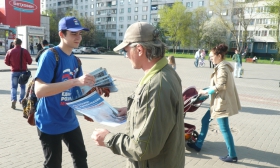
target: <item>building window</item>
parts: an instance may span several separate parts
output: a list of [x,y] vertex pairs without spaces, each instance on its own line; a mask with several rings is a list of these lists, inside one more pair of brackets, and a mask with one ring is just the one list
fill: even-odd
[[92,10],[94,7],[93,3],[91,6]]
[[227,16],[228,14],[228,10],[223,10],[221,13],[222,16]]
[[119,36],[123,36],[123,33],[121,32],[119,32]]
[[121,8],[120,11],[120,13],[124,13],[124,8]]
[[204,6],[204,1],[199,1],[198,6]]
[[131,0],[128,0],[128,4],[131,4]]
[[138,12],[138,7],[135,7],[135,10],[133,11]]
[[131,24],[127,24],[127,29],[130,25]]
[[276,30],[269,30],[269,35],[275,37],[276,35]]
[[128,15],[127,20],[131,20],[131,16],[129,16]]
[[262,32],[261,36],[267,36],[267,30],[262,30]]
[[149,1],[147,0],[143,0],[143,3],[147,3]]
[[135,4],[138,4],[138,0],[135,0]]
[[128,13],[131,13],[131,8],[128,8]]
[[142,9],[142,11],[148,11],[148,6],[143,6]]
[[271,43],[270,48],[272,50],[276,50],[277,49],[277,45],[275,43]]
[[122,30],[123,26],[122,24],[118,26],[120,27],[118,28],[121,28]]
[[186,7],[191,8],[193,7],[193,2],[187,2],[186,5]]
[[147,20],[147,15],[142,15],[142,20]]
[[119,17],[119,21],[123,21],[124,19],[124,17]]
[[90,16],[94,16],[94,12],[89,13],[92,15]]
[[231,45],[232,48],[237,48],[236,42],[232,42]]
[[120,5],[124,5],[124,0],[120,0]]
[[138,15],[135,15],[134,18],[134,20],[138,20]]
[[258,49],[264,49],[264,43],[258,43],[257,48]]

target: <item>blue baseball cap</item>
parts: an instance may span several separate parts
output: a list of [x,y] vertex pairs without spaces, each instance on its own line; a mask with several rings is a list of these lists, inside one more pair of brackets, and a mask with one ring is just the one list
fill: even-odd
[[72,16],[68,16],[63,18],[59,21],[59,25],[58,27],[59,31],[64,30],[68,30],[74,32],[81,31],[79,30],[89,31],[89,29],[87,28],[82,27],[78,19]]

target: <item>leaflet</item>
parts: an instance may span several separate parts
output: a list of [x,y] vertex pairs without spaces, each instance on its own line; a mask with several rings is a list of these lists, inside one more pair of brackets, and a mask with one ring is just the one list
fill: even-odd
[[118,90],[115,85],[111,76],[108,74],[106,69],[101,67],[97,69],[90,73],[92,75],[95,77],[95,85],[93,87],[87,86],[82,86],[80,87],[82,94],[80,97],[84,96],[89,91],[94,87],[105,87],[109,88],[110,92],[117,92]]
[[69,106],[80,113],[81,113],[91,118],[96,122],[98,122],[102,124],[114,127],[118,126],[126,122],[127,117],[123,116],[119,117],[118,115],[118,111],[114,108],[108,103],[95,91],[90,94],[80,99],[71,102],[65,103]]

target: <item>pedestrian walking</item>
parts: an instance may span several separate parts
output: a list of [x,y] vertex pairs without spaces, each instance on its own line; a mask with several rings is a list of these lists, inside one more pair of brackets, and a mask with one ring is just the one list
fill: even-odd
[[200,55],[200,49],[198,49],[198,50],[195,54],[195,62],[194,63],[195,67],[199,67],[198,66]]
[[238,111],[241,110],[241,106],[239,98],[232,74],[234,68],[229,62],[225,61],[225,55],[228,49],[227,45],[221,44],[212,49],[209,55],[212,61],[216,66],[213,73],[211,75],[210,87],[206,90],[200,90],[198,94],[208,94],[210,98],[210,107],[207,111],[201,121],[202,124],[201,131],[197,139],[196,143],[187,143],[188,147],[195,149],[198,153],[202,147],[208,131],[210,121],[216,118],[225,141],[228,152],[225,156],[220,157],[221,160],[225,162],[237,162],[238,160],[237,155],[235,149],[233,138],[230,130],[229,123],[229,117],[233,115],[238,114]]
[[[87,168],[87,151],[86,151],[82,134],[76,115],[73,109],[66,105],[66,103],[74,99],[74,96],[77,90],[76,87],[86,85],[93,86],[95,82],[95,78],[89,74],[83,75],[82,67],[79,67],[78,59],[72,54],[72,49],[78,47],[82,39],[82,31],[89,31],[89,29],[82,27],[78,19],[74,17],[64,17],[59,22],[58,31],[59,29],[60,44],[54,47],[55,51],[57,51],[59,58],[58,64],[56,69],[56,64],[57,64],[54,53],[50,50],[43,52],[38,61],[38,68],[35,77],[35,94],[39,99],[36,110],[35,117],[35,121],[45,158],[44,165],[45,168],[61,168],[62,158],[62,140],[63,140],[72,156],[74,168]],[[57,70],[55,74],[55,69]]]
[[13,49],[14,47],[14,42],[11,42],[10,45],[9,49]]
[[[17,89],[19,84],[18,81],[19,76],[23,73],[27,71],[27,63],[29,66],[32,62],[32,59],[29,53],[26,49],[22,48],[21,47],[22,42],[21,39],[17,38],[12,42],[15,44],[15,47],[7,51],[5,58],[5,60],[4,60],[6,65],[11,66],[11,72],[12,70],[11,77],[11,99],[12,103],[11,108],[15,109],[16,108],[17,96]],[[20,98],[19,100],[20,104],[25,95],[25,91],[26,85],[24,84],[20,84]]]
[[235,59],[234,77],[242,78],[241,77],[242,63],[242,56],[240,55],[238,50],[236,48],[235,53],[232,58],[234,61]]
[[164,57],[165,53],[165,44],[159,40],[159,31],[153,26],[145,22],[136,22],[128,27],[125,34],[123,42],[113,49],[116,51],[123,49],[127,52],[128,57],[134,69],[142,69],[145,74],[132,95],[128,97],[128,105],[118,110],[120,115],[127,115],[127,133],[112,133],[105,129],[96,129],[93,133],[92,137],[97,145],[109,148],[115,154],[121,155],[127,158],[127,167],[134,168],[142,167],[161,168],[183,168],[185,164],[185,149],[183,113],[183,104],[181,80],[176,72],[169,66],[166,58]]
[[37,63],[42,53],[49,48],[49,44],[47,40],[43,40],[41,45],[43,46],[43,49],[38,52],[36,56],[35,60]]
[[34,50],[33,43],[30,43],[30,44],[29,48],[32,55],[34,54]]

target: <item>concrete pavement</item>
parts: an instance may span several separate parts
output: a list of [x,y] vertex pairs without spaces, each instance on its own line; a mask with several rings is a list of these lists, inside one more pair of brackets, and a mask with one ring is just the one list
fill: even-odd
[[[245,70],[243,78],[235,78],[236,85],[238,90],[242,106],[240,113],[230,118],[230,125],[233,135],[239,160],[238,164],[231,164],[220,161],[218,157],[227,154],[225,143],[219,129],[216,120],[211,122],[207,137],[201,152],[197,153],[192,150],[186,150],[185,154],[186,158],[185,167],[203,168],[220,167],[226,168],[231,167],[280,167],[280,111],[280,89],[279,85],[280,77],[280,66],[246,63],[242,63]],[[42,167],[44,159],[39,139],[38,139],[36,127],[29,126],[26,120],[22,116],[22,111],[18,102],[16,110],[11,109],[10,94],[10,71],[0,71],[0,131],[0,168],[37,168]],[[121,107],[126,106],[126,98],[134,89],[138,81],[143,75],[143,70],[133,70],[128,59],[120,55],[77,55],[81,59],[84,72],[90,72],[98,67],[102,67],[106,68],[113,78],[116,79],[115,83],[119,91],[110,95],[111,96],[105,100],[115,107]],[[88,153],[88,164],[90,168],[121,168],[125,167],[125,158],[115,155],[108,149],[96,146],[90,137],[94,128],[106,128],[112,132],[124,132],[125,125],[114,128],[94,123],[87,122],[80,114],[78,117],[80,123]],[[190,86],[195,86],[199,89],[208,86],[210,82],[210,75],[212,70],[206,60],[207,67],[199,68],[195,68],[192,59],[182,59],[176,58],[177,72],[182,80],[182,85],[184,89]],[[209,99],[195,112],[186,114],[185,122],[196,125],[198,133],[200,129],[200,120],[209,106]],[[71,157],[65,145],[63,145],[63,168],[69,168],[73,167]],[[4,63],[4,56],[0,55],[0,69],[9,69]],[[35,74],[36,65],[35,62],[28,68],[32,68],[32,74]]]

